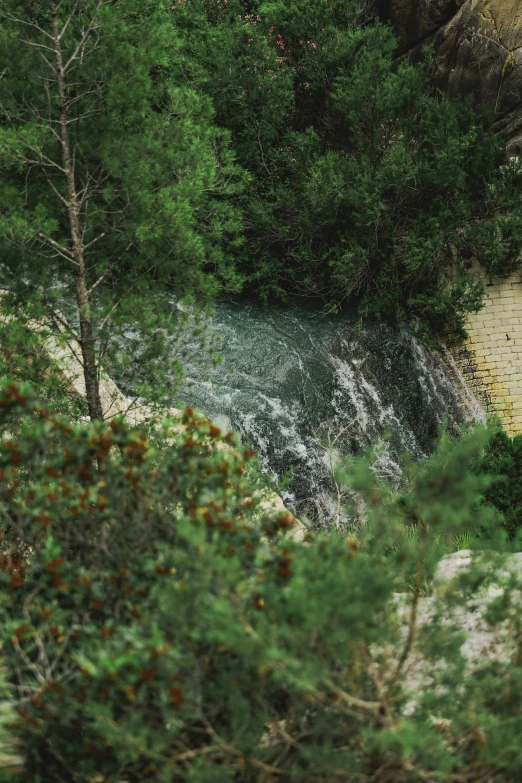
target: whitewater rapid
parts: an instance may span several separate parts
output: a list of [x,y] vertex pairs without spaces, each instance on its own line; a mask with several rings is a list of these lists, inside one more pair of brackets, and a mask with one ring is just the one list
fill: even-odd
[[178,393],[177,404],[197,406],[225,428],[237,431],[258,453],[263,470],[278,479],[291,473],[293,477],[281,496],[296,514],[327,526],[333,514],[331,457],[359,453],[372,444],[379,446],[375,469],[393,481],[399,480],[401,455],[407,453],[418,459],[428,455],[443,420],[452,430],[468,419],[483,419],[482,410],[467,387],[447,351],[440,354],[422,344],[405,330],[377,322],[359,328],[355,317],[326,316],[302,307],[264,307],[258,304],[226,301],[218,303],[209,325],[224,363],[216,367],[200,362],[185,362],[185,378]]

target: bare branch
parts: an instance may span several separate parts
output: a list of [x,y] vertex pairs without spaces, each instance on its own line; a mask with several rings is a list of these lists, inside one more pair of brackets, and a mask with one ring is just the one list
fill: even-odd
[[351,707],[355,707],[373,712],[378,711],[382,706],[382,701],[368,701],[360,699],[347,693],[326,677],[323,681],[326,686],[339,697],[341,701],[347,704]]
[[85,91],[81,93],[79,93],[68,101],[68,105],[71,106],[89,95],[95,95],[99,96],[105,90],[112,80],[112,76],[111,78],[101,82],[91,89]]
[[[100,163],[95,169],[92,175],[87,168],[86,175],[86,183],[77,193],[79,208],[82,208],[84,202],[89,196],[101,191],[102,185],[110,178],[110,174],[105,175],[99,179],[95,180],[96,174],[96,170],[103,167]],[[93,182],[95,183],[91,188],[89,182]]]
[[20,645],[17,637],[14,635],[11,640],[15,648],[19,654],[23,659],[26,665],[35,675],[37,679],[40,684],[45,685],[47,681],[42,675],[40,671],[37,666],[35,666]]
[[107,275],[120,261],[123,256],[132,246],[134,242],[130,241],[121,255],[111,264],[91,287],[88,292],[89,295],[101,284]]
[[99,0],[94,13],[80,41],[72,54],[69,59],[63,66],[63,73],[66,73],[70,65],[77,57],[79,53],[83,48],[89,36],[93,30],[97,19],[98,12],[102,4],[103,0]]
[[109,320],[112,314],[119,306],[129,294],[133,287],[132,285],[131,288],[117,300],[103,319],[98,328],[101,332]]
[[64,205],[67,206],[67,200],[58,190],[48,175],[46,170],[42,166],[41,170],[49,185],[52,189],[55,194]]
[[397,682],[402,672],[404,666],[409,656],[412,649],[416,631],[417,612],[420,593],[420,577],[416,575],[415,591],[413,595],[408,626],[407,638],[395,670],[391,678],[387,684],[387,688],[384,701],[388,701],[391,691]]
[[86,112],[81,115],[79,115],[67,120],[65,124],[68,125],[72,125],[78,122],[83,119],[87,119],[101,114],[103,112],[100,110],[93,110],[90,112]]
[[67,345],[73,356],[81,365],[82,361],[82,357],[77,353],[77,348],[80,344],[80,339],[66,319],[57,311],[53,308],[48,317],[52,323],[53,321],[59,324],[58,331],[62,332],[63,331],[72,338],[66,340]]
[[35,29],[42,34],[48,38],[53,42],[53,36],[46,31],[38,25],[36,23],[21,19],[6,11],[2,11],[2,15],[7,19],[12,22],[18,25],[23,25],[31,27]]
[[42,49],[50,52],[54,54],[54,49],[46,45],[33,40],[24,36],[20,36],[22,41],[30,47],[38,51]]
[[[42,667],[44,670],[46,680],[50,679],[49,678],[50,663],[39,633],[34,633],[34,641],[38,649],[38,657]],[[32,592],[24,602],[24,608],[23,610],[25,619],[29,625],[33,625],[29,610],[29,604],[38,593],[39,589],[38,588]]]
[[71,638],[72,630],[67,632],[65,637],[61,643],[61,648],[59,652],[52,663],[49,668],[49,679],[51,678],[54,670],[66,651],[69,640]]
[[21,139],[19,139],[20,146],[26,146],[29,151],[38,156],[36,160],[31,159],[27,157],[22,153],[17,153],[18,159],[28,163],[32,163],[38,165],[58,169],[61,173],[65,173],[65,169],[47,156],[40,150],[26,143]]
[[[75,14],[78,7],[78,1],[76,1],[72,10],[64,24],[58,36],[58,41],[60,41],[67,29],[69,25]],[[57,9],[58,12],[59,5]]]
[[[106,234],[106,232],[104,231],[94,239],[89,242],[88,244],[83,246],[83,249],[86,250],[93,245],[103,238]],[[92,288],[87,292],[89,293],[94,289]]]
[[37,232],[37,237],[43,242],[48,244],[55,249],[58,254],[65,258],[72,263],[76,264],[72,254],[69,250],[47,236],[41,232]]

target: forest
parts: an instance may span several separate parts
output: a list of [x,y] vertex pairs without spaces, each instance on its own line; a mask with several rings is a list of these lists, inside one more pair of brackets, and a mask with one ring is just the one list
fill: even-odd
[[[403,453],[398,484],[375,472],[376,447],[330,460],[333,504],[346,506],[328,531],[263,501],[283,489],[271,480],[251,444],[192,406],[173,412],[188,362],[219,365],[219,351],[205,325],[217,302],[234,298],[279,312],[300,302],[333,319],[355,312],[358,327],[383,322],[434,348],[442,338],[465,339],[467,316],[483,307],[485,289],[472,270],[472,261],[500,281],[519,269],[522,250],[522,167],[493,129],[494,116],[467,96],[452,98],[433,84],[433,46],[406,57],[378,2],[360,0],[0,0],[0,783],[333,783],[514,783],[521,779],[522,627],[518,610],[522,588],[517,556],[522,550],[522,435],[508,435],[497,418],[440,428],[422,460]],[[134,377],[133,395],[150,412],[141,422],[105,413],[106,378]],[[492,634],[491,654],[475,658],[465,645],[468,614],[480,617],[480,635]],[[84,395],[74,390],[57,358],[61,347],[75,343]],[[471,563],[452,579],[442,578],[439,564],[466,549]]]

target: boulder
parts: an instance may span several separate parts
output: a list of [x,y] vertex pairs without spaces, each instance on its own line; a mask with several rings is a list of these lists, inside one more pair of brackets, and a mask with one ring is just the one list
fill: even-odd
[[434,39],[436,57],[434,81],[453,98],[470,93],[474,95],[477,106],[494,113],[498,118],[496,123],[497,131],[506,139],[509,154],[518,154],[522,146],[522,7],[518,0],[467,0],[452,19],[437,32]]
[[522,3],[518,0],[455,0],[390,0],[387,16],[400,42],[400,56],[409,55],[414,60],[420,56],[422,48],[430,42],[434,47],[433,83],[454,99],[468,94],[473,95],[476,108],[491,113],[494,119],[493,129],[506,141],[508,157],[518,155],[522,149]]

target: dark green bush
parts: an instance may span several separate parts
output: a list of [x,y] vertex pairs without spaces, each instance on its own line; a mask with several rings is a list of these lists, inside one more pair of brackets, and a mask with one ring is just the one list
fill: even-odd
[[[10,384],[0,394],[0,409],[6,434],[0,445],[0,505],[3,533],[0,562],[2,654],[17,713],[10,729],[21,742],[26,765],[20,779],[32,783],[152,781],[267,781],[273,779],[328,782],[443,781],[516,780],[522,772],[522,756],[517,743],[522,721],[514,705],[522,694],[516,666],[483,666],[481,679],[462,680],[461,641],[435,622],[423,644],[436,674],[441,658],[451,663],[440,675],[451,691],[420,692],[418,712],[403,716],[407,664],[412,652],[410,635],[403,636],[393,595],[412,579],[410,627],[414,629],[421,585],[430,580],[438,555],[430,543],[436,533],[453,534],[473,520],[487,527],[497,523],[492,510],[479,504],[491,479],[467,471],[467,462],[478,457],[488,438],[480,431],[463,436],[455,445],[446,439],[431,459],[406,471],[407,492],[396,494],[375,479],[365,462],[352,466],[350,484],[366,498],[369,520],[357,536],[314,536],[300,544],[283,535],[293,522],[289,515],[262,512],[256,497],[257,485],[246,454],[209,422],[187,410],[183,432],[175,432],[168,421],[155,443],[126,428],[124,423],[75,425],[49,412],[26,388]],[[435,713],[456,727],[445,738],[431,719]],[[406,535],[413,521],[422,529],[417,538]],[[510,690],[506,700],[491,697]],[[10,425],[16,415],[17,440]]]
[[363,314],[403,321],[417,318],[433,331],[462,330],[466,313],[479,307],[483,291],[465,267],[474,253],[492,274],[509,274],[516,265],[522,245],[520,226],[520,170],[515,164],[503,169],[504,148],[488,129],[488,120],[477,116],[468,101],[453,102],[430,87],[428,52],[424,63],[396,62],[396,42],[389,28],[375,21],[373,4],[338,0],[303,0],[298,4],[280,0],[261,2],[188,0],[173,7],[176,23],[185,33],[185,49],[201,69],[190,75],[212,99],[218,124],[230,131],[238,163],[251,174],[243,200],[245,244],[236,253],[237,262],[248,277],[247,289],[264,297],[295,295],[320,298],[329,309],[338,309],[350,298]]
[[486,494],[486,500],[494,506],[502,513],[505,527],[511,537],[515,536],[522,528],[522,435],[517,435],[511,438],[500,427],[491,439],[484,458],[480,465],[480,469],[485,473],[492,473],[502,476],[503,480],[490,487]]

